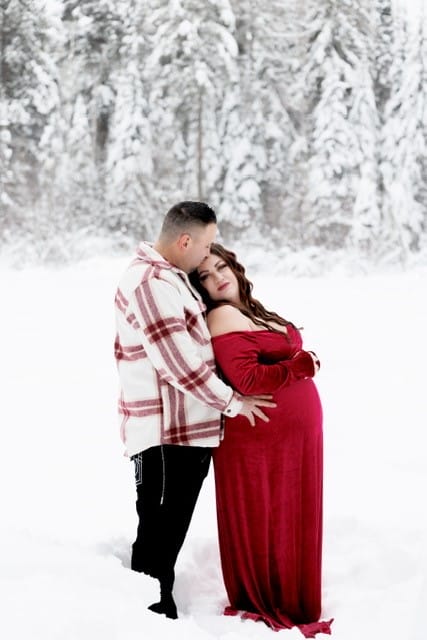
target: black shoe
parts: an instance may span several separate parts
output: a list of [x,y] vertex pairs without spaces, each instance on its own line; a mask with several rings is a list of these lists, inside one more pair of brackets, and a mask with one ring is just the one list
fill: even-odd
[[162,595],[161,599],[160,601],[149,606],[148,609],[156,613],[166,615],[167,618],[174,619],[178,619],[177,609],[172,594]]

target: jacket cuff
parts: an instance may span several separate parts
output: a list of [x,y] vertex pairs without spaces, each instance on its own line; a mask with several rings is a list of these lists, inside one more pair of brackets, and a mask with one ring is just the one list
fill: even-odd
[[243,406],[243,402],[238,395],[239,394],[233,393],[232,397],[223,412],[227,417],[234,417],[239,414]]

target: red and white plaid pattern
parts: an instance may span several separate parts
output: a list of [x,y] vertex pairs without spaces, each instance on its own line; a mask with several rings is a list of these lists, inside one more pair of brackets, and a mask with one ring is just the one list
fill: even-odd
[[221,432],[221,413],[227,409],[227,415],[236,415],[242,406],[237,396],[217,377],[210,337],[204,317],[205,308],[198,293],[193,290],[186,274],[166,261],[148,243],[141,243],[136,257],[122,277],[115,297],[117,337],[114,344],[120,383],[119,413],[121,417],[121,434],[126,446],[127,454],[131,456],[152,446],[162,444],[194,445],[211,447],[219,444]]

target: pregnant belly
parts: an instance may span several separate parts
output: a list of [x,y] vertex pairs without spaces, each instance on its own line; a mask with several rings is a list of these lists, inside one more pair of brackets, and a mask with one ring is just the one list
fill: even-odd
[[270,418],[268,423],[257,417],[255,427],[251,427],[247,418],[240,416],[233,418],[226,418],[225,424],[223,445],[237,446],[242,450],[246,447],[255,446],[259,447],[267,443],[269,447],[277,443],[282,443],[284,439],[298,437],[315,436],[322,433],[322,407],[317,389],[312,379],[304,379],[287,386],[282,387],[272,395],[277,405],[275,408],[263,408],[264,413]]
[[277,407],[268,411],[270,419],[275,424],[287,425],[289,429],[294,426],[300,429],[318,430],[322,430],[322,408],[320,398],[315,384],[312,379],[304,379],[287,386],[282,387],[274,393],[274,397]]

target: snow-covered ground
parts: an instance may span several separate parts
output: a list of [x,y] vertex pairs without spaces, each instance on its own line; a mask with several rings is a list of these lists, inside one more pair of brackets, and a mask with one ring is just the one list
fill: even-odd
[[[0,480],[1,486],[0,567],[0,636],[6,640],[179,640],[303,638],[297,629],[275,633],[262,623],[221,616],[226,600],[219,567],[212,474],[207,477],[177,568],[176,597],[180,618],[174,622],[146,610],[158,595],[155,581],[129,570],[129,553],[135,530],[133,469],[122,453],[116,414],[117,377],[113,355],[113,297],[117,281],[128,259],[96,259],[58,270],[37,268],[16,271],[3,267],[0,272],[3,300],[0,324],[2,347]],[[287,278],[265,269],[253,276],[256,297],[305,328],[305,346],[317,351],[323,364],[317,379],[325,414],[324,618],[334,617],[333,638],[341,640],[424,640],[427,599],[427,466],[426,462],[427,272],[420,270],[405,273],[351,277],[332,275],[319,278]]]

